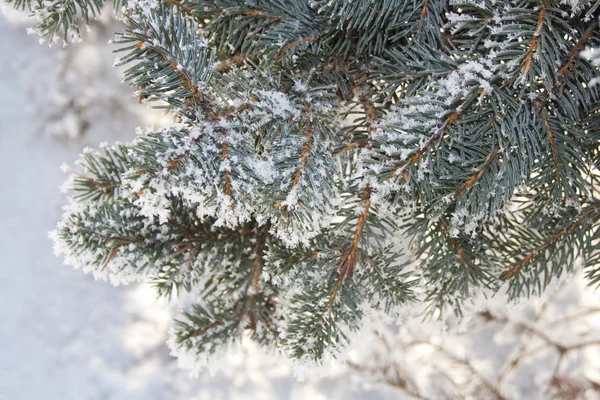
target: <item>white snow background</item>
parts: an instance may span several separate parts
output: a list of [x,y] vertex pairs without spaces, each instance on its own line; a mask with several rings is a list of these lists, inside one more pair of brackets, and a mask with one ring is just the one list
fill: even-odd
[[[131,89],[120,83],[120,71],[112,68],[113,50],[106,42],[119,27],[106,21],[94,24],[82,43],[63,49],[38,44],[38,37],[25,32],[34,22],[8,9],[0,18],[0,218],[0,400],[43,400],[282,399],[391,399],[422,398],[488,398],[476,387],[484,381],[506,399],[542,399],[556,397],[556,384],[551,384],[553,374],[573,390],[570,398],[600,399],[600,301],[598,293],[583,288],[582,278],[572,279],[541,300],[532,300],[524,308],[506,308],[504,300],[479,300],[473,308],[479,313],[468,326],[447,317],[448,332],[440,332],[440,324],[424,324],[419,317],[404,318],[405,323],[397,326],[394,320],[372,323],[362,339],[350,349],[352,362],[332,368],[326,377],[310,376],[304,382],[294,379],[290,363],[266,355],[263,351],[246,342],[218,363],[221,368],[214,376],[205,371],[197,378],[190,378],[188,372],[179,368],[164,343],[171,318],[170,305],[156,301],[152,289],[143,285],[113,287],[65,266],[54,256],[48,234],[60,216],[66,195],[58,191],[66,176],[59,168],[64,163],[71,165],[85,146],[97,147],[100,142],[127,141],[134,137],[135,127],[168,124],[168,118],[137,103]],[[551,343],[575,347],[561,355]],[[506,369],[506,378],[497,378]]]

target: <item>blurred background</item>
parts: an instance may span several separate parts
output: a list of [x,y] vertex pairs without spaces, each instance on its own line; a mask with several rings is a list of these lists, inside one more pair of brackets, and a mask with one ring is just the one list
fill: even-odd
[[39,43],[39,38],[26,32],[35,22],[5,6],[0,19],[0,171],[0,284],[0,399],[4,400],[223,399],[480,399],[600,399],[600,292],[589,289],[578,274],[552,286],[544,297],[508,307],[504,298],[480,299],[470,306],[466,318],[458,320],[451,314],[438,321],[424,321],[418,309],[405,309],[398,318],[373,318],[349,350],[350,361],[322,369],[300,381],[294,376],[292,364],[244,341],[223,358],[215,361],[216,372],[205,371],[193,378],[170,356],[165,342],[173,311],[167,302],[156,300],[152,288],[142,285],[114,287],[66,266],[55,256],[47,233],[55,227],[67,195],[58,190],[66,176],[61,170],[61,164],[72,165],[84,146],[97,147],[101,142],[130,141],[139,127],[169,125],[169,117],[138,102],[131,89],[120,82],[122,69],[113,68],[114,46],[107,43],[120,28],[107,11],[102,20],[94,21],[81,42],[64,48]]

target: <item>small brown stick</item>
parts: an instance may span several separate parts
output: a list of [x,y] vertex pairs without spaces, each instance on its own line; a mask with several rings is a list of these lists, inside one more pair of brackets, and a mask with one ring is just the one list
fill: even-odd
[[427,7],[429,2],[429,0],[425,0],[424,4],[421,10],[419,19],[422,20],[425,15],[427,11]]
[[285,52],[289,50],[293,47],[302,43],[310,42],[318,38],[318,36],[316,35],[310,35],[306,36],[291,42],[284,46],[280,48],[274,56],[274,59],[278,59]]
[[195,337],[200,335],[213,328],[225,324],[221,321],[215,321],[209,325],[204,327],[199,328],[191,332],[189,336],[191,337]]
[[213,12],[213,15],[229,15],[234,14],[248,16],[258,16],[266,19],[279,20],[283,20],[286,18],[276,15],[270,14],[262,10],[249,10],[227,9],[220,9]]
[[187,4],[182,4],[184,3],[178,0],[164,0],[166,3],[171,4],[177,6],[177,7],[185,10],[188,12],[192,12],[192,8],[191,6]]
[[565,62],[561,67],[558,72],[558,78],[560,78],[566,74],[569,68],[576,58],[580,53],[583,48],[584,43],[590,38],[597,24],[594,22],[586,29],[579,40],[575,44],[571,49]]
[[450,236],[445,222],[442,219],[442,227],[444,231],[444,232],[448,237],[452,247],[454,248],[461,263],[465,265],[465,269],[468,275],[471,276],[472,271],[471,267],[466,261],[463,250],[458,243],[458,242],[455,237]]
[[529,253],[520,261],[512,266],[505,273],[501,275],[501,279],[509,279],[518,273],[524,264],[525,264],[534,257],[542,252],[554,242],[575,230],[580,224],[586,220],[586,218],[592,215],[597,211],[595,207],[589,207],[580,214],[580,215],[571,225],[557,232],[544,242],[540,246]]
[[334,288],[328,297],[328,301],[323,310],[323,313],[329,309],[333,302],[342,282],[352,275],[356,266],[356,252],[358,248],[360,236],[362,232],[365,222],[369,214],[371,203],[370,201],[371,189],[368,184],[363,190],[362,198],[363,210],[359,216],[356,223],[355,230],[349,245],[343,250],[337,262],[337,269],[338,275],[336,279]]
[[495,147],[490,154],[489,153],[481,167],[474,172],[469,178],[461,187],[455,194],[455,199],[457,199],[467,190],[471,187],[480,176],[487,167],[489,166],[493,159],[499,152],[499,148]]
[[406,161],[396,165],[390,174],[391,176],[388,180],[392,179],[396,176],[396,172],[408,166],[413,164],[419,160],[421,156],[425,154],[432,146],[442,138],[443,134],[449,126],[451,126],[460,113],[458,106],[448,117],[440,129],[426,142],[424,146],[412,154]]
[[526,54],[522,62],[521,71],[525,76],[531,68],[533,55],[535,51],[538,39],[539,31],[543,22],[546,11],[545,7],[542,7],[539,14],[534,33]]
[[544,118],[544,126],[545,126],[547,130],[548,138],[551,148],[552,155],[554,163],[554,174],[557,180],[559,176],[558,163],[556,148],[555,147],[553,134],[548,121],[547,118]]

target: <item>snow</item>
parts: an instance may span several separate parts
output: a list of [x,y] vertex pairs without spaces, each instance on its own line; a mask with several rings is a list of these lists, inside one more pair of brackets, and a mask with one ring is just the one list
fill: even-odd
[[[598,66],[600,66],[600,49],[598,49],[586,48],[581,54],[581,56],[590,61],[593,65]],[[600,83],[600,77],[595,77],[589,84],[591,87]]]
[[262,101],[267,103],[269,108],[273,114],[282,118],[286,118],[289,116],[296,118],[298,118],[301,112],[295,108],[291,103],[288,97],[284,93],[277,91],[262,90],[258,90],[257,93],[261,97]]

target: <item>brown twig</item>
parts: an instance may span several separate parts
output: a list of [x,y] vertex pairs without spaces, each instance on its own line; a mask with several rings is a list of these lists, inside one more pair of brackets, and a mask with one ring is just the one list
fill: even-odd
[[585,43],[591,36],[596,26],[596,22],[593,22],[584,32],[575,44],[570,50],[566,60],[561,67],[558,72],[558,79],[562,78],[568,71],[569,68],[579,54],[582,50]]
[[162,58],[166,61],[168,62],[172,69],[178,73],[188,88],[193,94],[194,98],[199,99],[201,95],[200,90],[194,85],[193,85],[191,81],[187,76],[184,71],[181,71],[173,61],[169,59],[166,55],[162,54],[161,53]]
[[[412,389],[408,387],[407,383],[408,383],[407,379],[403,377],[397,365],[393,364],[395,379],[392,379],[386,371],[384,371],[384,382],[390,386],[400,390],[404,392],[413,398],[420,400],[429,400],[429,398],[422,395],[413,383],[414,388]],[[346,363],[350,368],[362,374],[363,374],[368,370],[364,367],[350,360],[347,360]],[[368,371],[372,373],[377,371]]]
[[134,241],[132,238],[120,237],[105,237],[98,235],[101,239],[106,240],[110,240],[118,242],[111,249],[105,260],[101,269],[102,272],[106,268],[109,263],[116,255],[119,249],[123,246],[132,243],[137,243],[139,244],[145,241],[145,237],[136,237]]
[[119,249],[123,244],[118,244],[114,246],[113,246],[110,251],[101,269],[102,272],[105,268],[106,268],[108,264],[116,255]]
[[[500,385],[509,372],[515,368],[524,358],[548,346],[548,342],[541,346],[526,352],[524,351],[527,347],[527,341],[522,340],[516,353],[517,355],[508,363],[505,366],[500,372],[497,379],[497,384]],[[533,325],[540,321],[553,300],[564,287],[565,289],[566,281],[563,281],[560,285],[557,290],[550,294],[543,302],[533,321]],[[528,338],[535,333],[531,330],[527,330]],[[492,320],[497,320],[495,316],[491,313],[488,313]]]
[[355,227],[354,233],[348,246],[345,247],[337,261],[336,266],[338,274],[336,279],[334,288],[328,297],[328,301],[323,310],[323,313],[328,310],[332,304],[339,289],[342,283],[353,274],[356,264],[356,253],[359,245],[359,241],[362,230],[369,213],[371,204],[370,199],[371,191],[370,186],[367,185],[363,190],[362,198],[363,211],[358,217]]
[[271,14],[262,10],[256,10],[258,9],[250,10],[226,9],[214,10],[213,15],[227,15],[234,14],[248,16],[256,16],[261,17],[266,19],[281,20],[287,19],[277,15]]
[[531,67],[533,55],[535,51],[538,39],[539,31],[542,25],[546,11],[546,8],[542,6],[540,10],[534,33],[531,41],[529,45],[525,56],[521,64],[521,72],[525,75],[527,74]]
[[405,345],[408,347],[419,345],[424,345],[432,347],[438,352],[454,362],[462,365],[467,368],[472,375],[477,379],[499,400],[504,400],[505,398],[500,391],[499,388],[482,375],[472,364],[468,359],[460,357],[452,353],[443,347],[424,340],[415,340]]
[[305,136],[305,142],[302,148],[292,186],[290,189],[290,191],[294,189],[298,184],[303,174],[303,168],[306,164],[310,153],[311,147],[313,140],[312,134],[310,130],[307,130]]
[[571,225],[555,233],[538,247],[529,253],[520,261],[509,268],[505,273],[501,275],[501,279],[509,279],[518,273],[522,267],[524,265],[534,257],[547,249],[552,244],[561,238],[572,232],[591,215],[598,212],[597,206],[588,206]]
[[[314,140],[312,134],[311,128],[307,126],[305,133],[305,141],[300,154],[299,160],[297,164],[296,170],[292,184],[287,192],[292,192],[298,184],[299,184],[303,174],[303,170],[307,162],[311,149]],[[283,201],[278,201],[274,204],[276,208],[277,207],[282,207]],[[287,208],[287,205],[283,205],[284,208]]]
[[499,151],[499,147],[495,147],[490,154],[489,153],[481,167],[474,172],[469,178],[461,187],[455,194],[455,199],[457,199],[467,190],[471,187],[480,176],[483,172],[490,164]]
[[[419,160],[430,148],[442,138],[444,133],[454,122],[460,113],[459,106],[446,118],[441,128],[425,143],[425,145],[416,151],[405,161],[395,166],[390,175],[391,175],[389,179],[393,179],[398,171],[408,166],[413,164]],[[408,177],[404,174],[405,179]]]
[[368,142],[367,140],[358,140],[354,142],[352,142],[339,149],[335,151],[335,154],[341,154],[355,148],[361,148],[367,146]]
[[310,42],[315,40],[319,37],[316,35],[309,35],[307,36],[306,36],[291,42],[284,46],[279,49],[274,56],[274,59],[278,59],[285,52],[289,50],[295,46],[300,44],[303,43]]
[[472,271],[471,266],[467,263],[465,258],[463,249],[460,246],[457,240],[449,234],[446,224],[442,219],[442,227],[444,232],[449,239],[449,240],[457,255],[462,264],[465,265],[465,269],[468,275],[471,276]]
[[218,326],[223,325],[224,325],[224,322],[220,321],[215,321],[207,326],[199,328],[191,332],[189,336],[191,337],[195,337],[205,333],[207,331]]
[[164,0],[166,3],[174,5],[189,12],[192,12],[192,8],[191,6],[187,4],[182,4],[184,3],[178,0]]
[[422,20],[425,15],[427,11],[427,7],[429,3],[429,0],[425,0],[425,1],[420,13],[419,19]]
[[255,248],[255,256],[252,265],[252,283],[251,287],[253,293],[257,293],[258,291],[260,268],[264,254],[264,251],[270,227],[270,222],[261,227],[257,235],[256,243]]
[[[232,192],[231,188],[232,186],[229,174],[227,170],[223,171],[223,178],[225,182],[224,187],[224,193],[229,196],[230,196],[232,201],[231,206],[233,206],[233,201]],[[226,160],[229,154],[229,151],[227,143],[223,142],[222,144],[221,142],[221,158],[224,162]],[[222,135],[225,136],[225,134]]]
[[551,150],[554,163],[554,173],[557,180],[559,176],[558,163],[556,148],[555,147],[553,134],[548,121],[544,116],[544,126],[546,127],[549,143],[551,147]]
[[555,319],[548,324],[550,326],[555,326],[558,324],[560,324],[571,321],[571,320],[576,319],[583,317],[585,317],[595,313],[600,313],[600,308],[590,308],[590,309],[574,314]]
[[80,179],[84,180],[90,183],[92,190],[101,189],[106,193],[108,189],[119,187],[117,183],[107,181],[99,180],[93,178],[77,172],[73,170],[69,167],[67,167],[69,171]]
[[[255,256],[252,265],[252,277],[250,289],[250,296],[249,301],[248,314],[250,321],[250,326],[252,329],[256,329],[256,319],[254,309],[254,307],[256,296],[259,291],[259,286],[260,270],[263,259],[269,228],[270,230],[270,223],[266,223],[257,233],[256,243],[255,246]],[[264,322],[268,324],[268,320]]]

